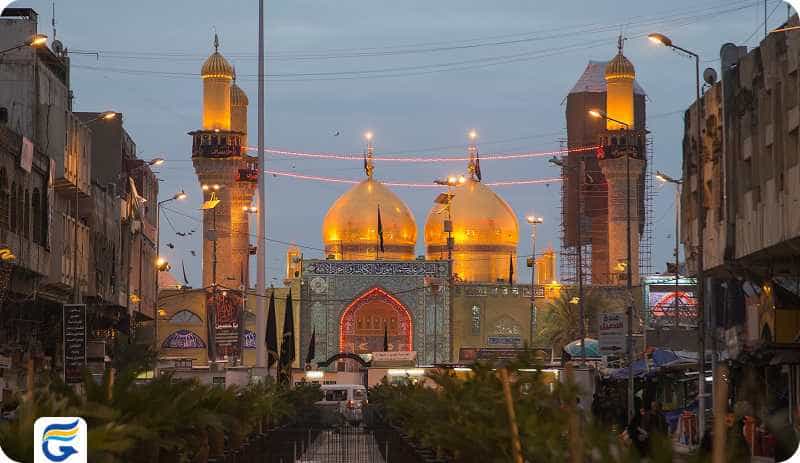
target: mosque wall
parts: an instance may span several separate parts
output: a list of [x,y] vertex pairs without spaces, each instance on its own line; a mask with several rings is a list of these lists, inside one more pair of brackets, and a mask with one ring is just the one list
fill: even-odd
[[[305,359],[311,334],[315,331],[315,361],[319,362],[329,358],[340,351],[341,320],[348,308],[362,296],[377,288],[388,306],[395,300],[410,314],[412,343],[420,365],[451,361],[451,352],[449,270],[447,262],[414,261],[344,261],[308,260],[303,262],[301,293],[302,304],[300,333],[301,345],[301,358]],[[379,331],[374,337],[382,340],[383,334]]]

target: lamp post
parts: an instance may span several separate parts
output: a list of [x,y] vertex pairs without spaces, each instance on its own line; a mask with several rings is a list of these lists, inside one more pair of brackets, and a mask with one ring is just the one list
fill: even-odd
[[[245,272],[242,268],[243,280],[241,285],[242,305],[239,317],[239,327],[237,335],[239,347],[239,355],[238,364],[243,367],[244,363],[244,346],[247,303],[247,295],[249,288],[249,272]],[[253,205],[242,207],[244,214],[258,214],[258,207]]]
[[665,183],[670,183],[675,185],[675,242],[674,246],[675,266],[675,291],[674,306],[675,328],[679,328],[680,323],[679,300],[679,249],[680,217],[680,204],[681,188],[683,181],[682,179],[676,179],[657,170],[656,178]]
[[265,126],[265,92],[264,77],[265,73],[264,22],[264,0],[258,0],[259,5],[258,14],[258,137],[257,145],[258,149],[258,166],[259,170],[257,188],[257,220],[256,257],[257,263],[256,280],[256,292],[257,296],[256,309],[256,367],[260,370],[267,368],[266,328],[266,215],[265,164],[264,138]]
[[536,260],[536,237],[537,225],[542,224],[544,218],[531,215],[526,217],[527,222],[531,225],[531,256],[528,262],[531,269],[531,285],[530,308],[531,319],[530,328],[530,343],[533,344],[534,335],[535,333],[536,317],[535,294],[535,282]]
[[577,196],[576,219],[577,266],[578,290],[578,301],[580,329],[581,361],[584,367],[586,364],[586,352],[585,339],[586,335],[584,295],[583,284],[582,240],[582,216],[581,212],[582,200],[583,166],[583,160],[580,159],[577,166],[568,166],[563,160],[554,156],[548,161],[552,164],[567,170],[575,171],[577,179]]
[[[634,357],[633,334],[633,310],[632,277],[632,246],[631,207],[630,203],[631,199],[630,170],[630,152],[625,152],[626,178],[625,210],[626,222],[626,289],[628,294],[627,317],[627,337],[626,342],[628,362],[628,378],[627,401],[628,419],[630,420],[637,411],[634,408],[634,384],[633,367]],[[587,112],[593,117],[606,119],[617,123],[624,126],[625,130],[631,130],[630,124],[611,117],[606,112],[595,109]],[[646,326],[644,332],[646,335]]]
[[[438,179],[433,182],[438,185],[447,186],[448,192],[437,197],[436,202],[445,205],[447,213],[447,218],[444,222],[443,229],[447,234],[447,248],[449,268],[449,290],[452,291],[453,279],[453,264],[452,253],[454,246],[454,240],[452,236],[452,220],[451,203],[455,194],[452,192],[452,188],[466,182],[466,178],[462,175],[451,175],[444,179]],[[434,310],[434,365],[438,360],[437,351],[438,353],[438,309],[435,305]]]
[[212,210],[212,228],[208,230],[212,240],[212,276],[211,280],[212,300],[214,304],[213,310],[208,311],[208,305],[206,305],[208,313],[207,312],[208,337],[209,345],[210,367],[212,371],[216,371],[216,294],[218,285],[216,280],[217,258],[217,242],[218,238],[216,226],[216,208],[220,201],[217,196],[217,192],[223,187],[218,184],[203,184],[201,188],[205,192],[210,192],[209,199],[203,203],[202,210],[207,211]]
[[160,290],[158,282],[158,273],[161,271],[169,271],[169,265],[167,262],[167,268],[163,269],[159,262],[162,261],[166,262],[161,258],[160,249],[160,216],[161,206],[166,203],[177,200],[185,200],[188,196],[182,189],[172,196],[157,203],[156,217],[156,255],[158,256],[157,265],[157,270],[155,273],[155,279],[156,297],[154,315],[155,315],[154,334],[154,341],[157,351],[158,341],[158,324],[159,320],[158,297]]
[[46,45],[48,37],[43,34],[35,34],[30,36],[27,40],[12,47],[0,50],[0,55],[2,55],[15,50],[27,47],[37,48]]
[[704,191],[704,154],[701,124],[702,124],[702,103],[700,95],[700,62],[698,54],[687,49],[675,45],[669,37],[659,33],[652,33],[647,36],[651,41],[684,53],[694,58],[695,63],[696,103],[696,128],[697,146],[696,153],[697,199],[696,203],[697,211],[697,231],[696,279],[697,278],[696,302],[698,317],[698,434],[703,435],[705,428],[705,328],[705,301],[704,261],[704,255],[703,232],[705,224]]

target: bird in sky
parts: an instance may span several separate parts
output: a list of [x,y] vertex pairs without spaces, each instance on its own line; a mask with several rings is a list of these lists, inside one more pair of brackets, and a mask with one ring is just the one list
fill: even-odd
[[340,135],[340,131],[336,131],[333,135],[335,137],[339,136]]
[[167,247],[171,249],[174,249],[175,247],[173,243],[167,243]]
[[192,256],[196,256],[196,251],[194,250],[190,250],[190,252]]

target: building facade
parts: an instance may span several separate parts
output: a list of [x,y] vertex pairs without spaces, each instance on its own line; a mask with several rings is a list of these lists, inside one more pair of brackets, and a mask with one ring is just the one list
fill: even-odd
[[[105,113],[76,113],[72,111],[74,96],[70,88],[70,62],[68,53],[61,42],[31,45],[30,39],[38,33],[38,16],[34,10],[26,8],[6,8],[0,17],[0,48],[13,50],[0,54],[0,76],[4,83],[0,91],[0,255],[7,257],[0,260],[0,356],[10,357],[12,367],[2,375],[6,389],[21,389],[27,362],[33,361],[36,368],[58,369],[62,363],[62,305],[78,301],[87,304],[87,352],[98,357],[101,369],[105,358],[105,342],[115,337],[120,330],[128,332],[128,275],[123,258],[130,249],[130,243],[123,240],[122,228],[128,193],[107,170],[114,168],[114,152],[97,136],[114,117],[98,117]],[[151,176],[149,198],[154,205],[157,201],[157,180]],[[155,303],[155,286],[152,282],[149,299],[151,314]],[[147,266],[146,279],[154,281],[156,272]],[[150,211],[150,223],[155,223],[155,211]],[[135,159],[135,149],[129,148],[130,156]],[[127,145],[135,146],[127,135]]]
[[[689,108],[685,118],[682,207],[683,241],[690,269],[698,269],[698,246],[702,239],[705,280],[705,313],[715,359],[722,360],[732,369],[729,395],[739,408],[740,402],[763,422],[788,426],[793,422],[800,391],[796,353],[800,346],[800,225],[797,206],[800,201],[800,149],[798,133],[800,126],[800,40],[795,33],[770,33],[754,50],[728,43],[721,47],[721,80],[707,80],[708,87],[701,99]],[[798,26],[796,14],[784,27]],[[699,110],[701,119],[699,141],[696,119]]]

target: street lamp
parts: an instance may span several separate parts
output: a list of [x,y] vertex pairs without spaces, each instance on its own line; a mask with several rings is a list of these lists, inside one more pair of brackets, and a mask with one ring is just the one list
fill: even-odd
[[159,273],[160,272],[165,272],[171,270],[171,267],[168,261],[161,257],[158,257],[156,261],[156,267]]
[[[696,199],[697,215],[697,229],[696,284],[696,301],[698,317],[698,377],[703,377],[705,370],[705,335],[704,270],[704,255],[703,232],[705,221],[704,194],[704,154],[702,132],[702,104],[700,92],[701,85],[700,76],[700,60],[698,54],[674,44],[670,38],[661,33],[652,33],[647,36],[651,41],[684,53],[694,58],[695,64],[696,116],[697,160],[696,169],[698,192]],[[703,381],[698,381],[698,433],[703,436],[705,429],[705,393]]]
[[582,216],[581,211],[582,207],[582,191],[583,173],[582,171],[583,161],[579,160],[578,166],[568,166],[564,159],[554,156],[548,161],[554,165],[560,167],[564,170],[576,171],[577,183],[576,229],[577,261],[578,295],[578,302],[580,326],[581,361],[583,366],[586,366],[585,325],[585,311],[583,291],[582,232]]
[[48,37],[43,34],[34,34],[27,39],[23,42],[19,44],[12,47],[6,49],[0,50],[0,55],[22,48],[29,47],[35,48],[40,47],[46,44]]
[[589,115],[595,118],[601,118],[609,120],[617,123],[624,126],[626,130],[630,130],[630,124],[627,123],[608,116],[608,114],[602,111],[596,109],[588,110]]
[[[161,201],[157,202],[157,209],[156,213],[157,217],[156,224],[156,254],[160,256],[160,217],[161,206],[166,203],[178,200],[185,200],[188,196],[184,190],[180,190],[170,197]],[[157,259],[157,271],[169,271],[172,268],[160,257]],[[158,325],[159,317],[156,316],[154,326],[155,342],[158,343]],[[158,303],[158,292],[160,291],[158,283],[158,272],[156,272],[155,278],[156,298],[156,303]],[[159,264],[159,260],[166,264],[166,268],[162,269],[162,265]]]
[[542,224],[544,218],[533,215],[530,215],[526,217],[527,222],[531,225],[531,247],[532,245],[531,256],[528,260],[528,265],[531,269],[531,285],[530,308],[531,312],[530,337],[530,343],[533,344],[536,320],[535,293],[535,281],[536,259],[536,237],[537,225]]
[[[216,280],[217,266],[217,243],[218,239],[216,225],[216,209],[220,202],[217,196],[217,192],[224,187],[218,184],[203,184],[201,187],[204,192],[210,192],[209,199],[205,201],[202,206],[202,210],[212,212],[212,228],[207,230],[207,234],[204,234],[204,239],[212,240],[212,279],[211,283],[212,297],[215,303],[216,308],[216,294],[218,285]],[[216,361],[217,357],[216,346],[216,335],[215,331],[216,323],[216,309],[210,311],[207,304],[206,308],[209,325],[209,347],[210,361],[212,369],[216,368]]]
[[675,327],[678,328],[680,323],[679,304],[679,246],[680,220],[681,190],[683,179],[676,179],[657,170],[655,175],[658,180],[664,183],[669,183],[675,185],[675,243],[674,247],[675,265],[675,292],[674,305]]
[[115,119],[117,117],[117,113],[113,111],[106,111],[101,113],[96,117],[92,119],[85,121],[83,124],[88,125],[101,120],[107,121]]

